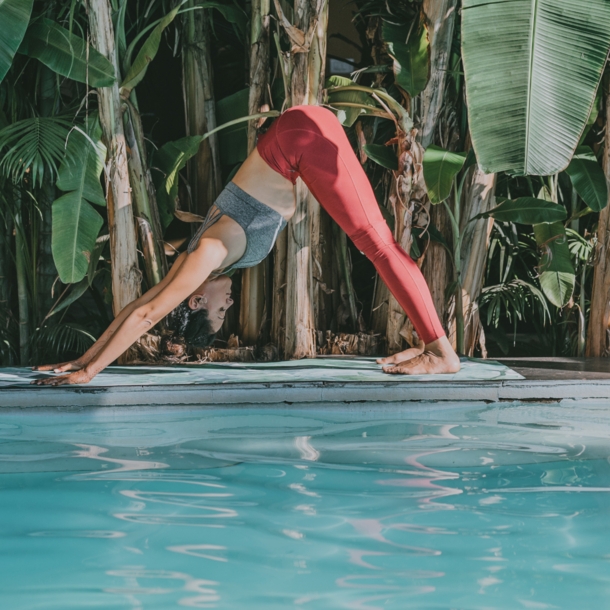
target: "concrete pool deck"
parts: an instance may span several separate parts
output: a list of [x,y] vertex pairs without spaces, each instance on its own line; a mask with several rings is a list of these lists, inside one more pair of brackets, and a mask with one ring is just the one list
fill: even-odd
[[27,369],[0,369],[0,410],[49,408],[69,411],[83,408],[129,406],[286,405],[309,403],[326,403],[349,404],[355,403],[404,404],[427,402],[573,401],[610,400],[610,359],[546,358],[522,358],[504,359],[500,362],[465,360],[463,370],[455,375],[411,378],[383,375],[372,359],[332,357],[308,361],[250,364],[208,364],[196,367],[112,367],[96,378],[92,384],[81,386],[43,387],[30,385],[30,380],[43,375]]

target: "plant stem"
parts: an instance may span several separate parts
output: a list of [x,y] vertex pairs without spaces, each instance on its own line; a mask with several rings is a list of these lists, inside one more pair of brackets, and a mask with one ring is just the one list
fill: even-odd
[[[271,22],[269,0],[253,0],[251,4],[251,22],[249,64],[249,91],[248,114],[254,114],[261,111],[266,98],[269,81],[270,26]],[[265,287],[268,283],[266,276],[267,261],[263,261],[254,267],[242,270],[242,287],[240,304],[239,327],[241,338],[245,345],[254,345],[259,338],[265,312],[270,310],[270,302],[266,302],[265,293]],[[247,124],[248,145],[247,151],[249,155],[255,148],[257,135],[256,122],[252,121]]]
[[[216,107],[214,93],[214,83],[211,55],[211,36],[210,9],[188,12],[183,19],[183,54],[183,94],[185,111],[186,131],[187,135],[192,136],[206,134],[211,137],[216,126]],[[187,168],[192,197],[193,207],[189,210],[204,216],[222,189],[222,184],[218,143],[218,138],[214,136],[200,147],[195,157],[189,160]],[[197,4],[196,0],[189,0],[187,8],[195,8]]]
[[142,141],[138,136],[141,126],[139,114],[135,108],[129,102],[123,116],[126,141],[131,151],[128,160],[128,166],[133,203],[141,246],[144,253],[145,268],[147,283],[149,288],[159,283],[165,275],[167,266],[162,244],[162,233],[155,193],[149,171],[146,166],[145,153]]
[[333,237],[335,241],[334,246],[338,267],[345,282],[353,333],[358,331],[358,317],[355,293],[353,286],[351,272],[352,272],[350,262],[346,234],[340,229],[338,225],[333,224]]
[[451,222],[453,237],[453,260],[455,272],[455,280],[456,284],[455,293],[455,314],[456,336],[456,348],[458,353],[464,353],[464,319],[462,289],[461,278],[461,247],[460,224],[460,202],[461,188],[458,189],[457,180],[454,183],[454,211],[452,211],[448,203],[444,202],[446,208]]
[[[141,278],[138,263],[131,190],[128,167],[128,156],[123,125],[120,97],[118,83],[108,87],[102,87],[97,90],[99,114],[105,142],[108,152],[108,186],[106,195],[108,204],[108,222],[110,238],[113,308],[115,315],[139,296]],[[111,7],[109,0],[87,0],[86,4],[93,46],[112,63],[116,74],[120,75],[117,49],[116,49]]]
[[579,230],[578,206],[578,195],[574,187],[572,187],[571,200],[571,215],[572,219],[570,225],[570,226],[574,231],[578,232]]
[[587,264],[584,261],[582,265],[579,300],[579,324],[578,347],[578,357],[585,357],[586,345],[586,316],[585,312],[586,302],[586,293],[585,288]]
[[[18,293],[19,327],[19,344],[20,362],[21,366],[25,366],[29,363],[30,351],[29,305],[28,300],[27,280],[25,242],[21,212],[16,213],[15,222],[15,251],[16,273]],[[21,201],[17,201],[19,206]]]

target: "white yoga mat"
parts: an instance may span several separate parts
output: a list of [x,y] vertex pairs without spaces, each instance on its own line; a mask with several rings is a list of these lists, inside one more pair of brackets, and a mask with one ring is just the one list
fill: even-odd
[[[306,382],[390,382],[403,383],[424,382],[499,381],[524,379],[521,375],[497,361],[462,358],[462,369],[456,374],[414,375],[390,375],[383,373],[374,358],[319,358],[302,360],[265,363],[209,363],[200,365],[164,367],[156,366],[109,367],[87,384],[94,387],[127,386],[207,385],[212,384]],[[2,368],[0,372],[0,388],[27,386],[32,380],[52,376],[52,373],[42,373],[23,368]]]

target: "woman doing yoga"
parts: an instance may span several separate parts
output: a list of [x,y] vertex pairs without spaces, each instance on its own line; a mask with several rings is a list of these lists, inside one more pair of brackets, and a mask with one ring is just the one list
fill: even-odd
[[185,253],[180,255],[167,275],[160,283],[122,310],[98,341],[80,359],[60,365],[42,366],[35,368],[69,374],[38,380],[34,383],[54,385],[86,383],[125,352],[135,341],[171,312],[178,331],[188,343],[198,346],[209,345],[220,328],[226,311],[232,304],[230,278],[223,274],[230,269],[254,266],[268,255],[278,235],[295,211],[293,186],[297,178],[301,178],[321,205],[372,262],[383,280],[407,314],[422,341],[420,346],[378,361],[386,372],[407,374],[452,373],[460,370],[459,360],[446,337],[434,307],[430,292],[417,265],[396,242],[378,207],[372,188],[340,124],[332,112],[321,107],[297,106],[285,111],[260,138],[257,146],[219,197]]

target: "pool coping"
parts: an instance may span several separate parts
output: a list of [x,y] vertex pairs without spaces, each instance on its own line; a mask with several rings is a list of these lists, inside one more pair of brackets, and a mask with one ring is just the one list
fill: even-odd
[[524,379],[499,381],[425,382],[307,382],[239,383],[211,385],[145,385],[47,388],[43,387],[12,387],[0,389],[0,411],[7,409],[54,408],[73,410],[88,407],[149,406],[183,406],[240,405],[330,403],[352,404],[357,403],[467,402],[477,401],[490,402],[513,401],[553,401],[610,400],[610,379],[585,380],[581,379],[547,380]]

